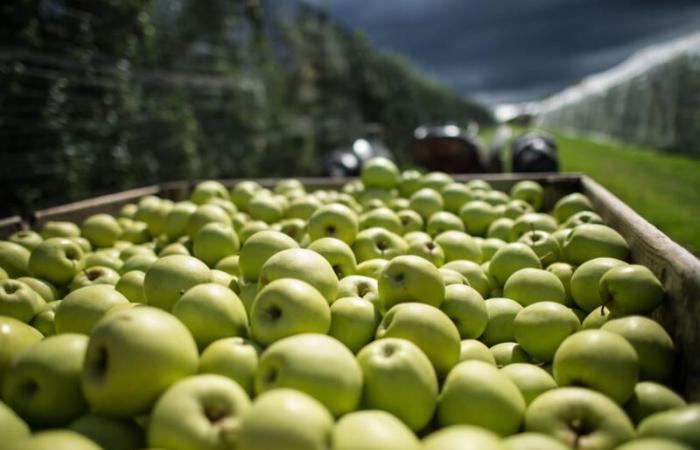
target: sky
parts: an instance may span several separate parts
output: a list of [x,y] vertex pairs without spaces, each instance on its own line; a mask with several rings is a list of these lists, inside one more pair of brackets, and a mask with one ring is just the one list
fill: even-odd
[[466,96],[490,105],[539,100],[568,86],[586,76],[612,67],[646,46],[700,30],[700,1],[694,0],[308,0],[327,8],[335,19],[348,28],[364,30],[377,47],[403,54],[431,75],[449,84]]

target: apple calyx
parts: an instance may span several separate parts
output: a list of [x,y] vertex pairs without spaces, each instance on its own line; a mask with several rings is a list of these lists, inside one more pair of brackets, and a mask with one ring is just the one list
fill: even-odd
[[92,354],[88,355],[89,360],[86,360],[85,370],[90,374],[90,376],[101,380],[106,376],[109,365],[109,353],[106,347],[98,347]]
[[573,439],[571,445],[573,449],[580,449],[580,440],[587,435],[592,431],[588,425],[583,418],[578,417],[575,418],[568,424],[569,428],[573,434]]
[[37,382],[33,379],[29,379],[20,385],[20,389],[22,393],[22,396],[26,398],[30,398],[34,396],[39,390],[39,386]]
[[220,402],[203,408],[203,413],[210,423],[219,433],[223,442],[227,444],[226,446],[230,448],[235,448],[240,431],[240,420],[231,414],[230,408]]
[[271,321],[275,321],[282,317],[282,310],[276,305],[271,305],[271,306],[267,308],[264,312],[264,316],[267,320]]

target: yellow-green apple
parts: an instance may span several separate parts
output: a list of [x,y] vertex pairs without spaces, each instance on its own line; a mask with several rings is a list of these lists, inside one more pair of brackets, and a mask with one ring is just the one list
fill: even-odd
[[199,361],[199,373],[218,374],[229,378],[237,382],[247,393],[252,399],[254,395],[254,381],[258,366],[259,355],[262,350],[259,345],[252,341],[242,337],[231,337],[214,341],[201,353]]
[[212,276],[210,269],[201,261],[193,257],[184,255],[170,255],[161,258],[150,267],[145,275],[143,287],[145,299],[148,304],[166,311],[170,311],[181,296],[190,288],[199,284],[211,282]]
[[529,268],[541,269],[542,266],[538,256],[530,247],[522,243],[517,242],[507,244],[498,250],[491,259],[489,267],[489,271],[499,286],[504,286],[509,277],[516,272],[522,269]]
[[196,344],[188,330],[177,318],[160,309],[147,306],[140,306],[122,310],[106,316],[97,324],[90,335],[82,377],[82,388],[93,412],[116,417],[131,417],[148,412],[161,394],[171,385],[180,379],[196,373],[198,365],[198,353]]
[[452,269],[446,268],[438,268],[439,271],[442,277],[445,287],[455,284],[464,285],[469,286],[470,284],[468,280],[463,275],[456,271]]
[[419,171],[415,170],[406,170],[401,173],[400,180],[398,186],[399,192],[402,197],[408,198],[421,187],[421,179],[422,175]]
[[167,389],[155,404],[149,418],[147,434],[148,445],[155,448],[159,447],[174,450],[216,450],[224,448],[236,448],[242,420],[251,405],[248,395],[238,383],[224,376],[212,374],[200,374],[182,379]]
[[197,209],[190,214],[186,226],[186,234],[192,239],[194,239],[197,233],[203,226],[212,222],[219,222],[232,228],[232,222],[228,213],[220,206],[212,204],[204,204],[197,207]]
[[435,190],[439,192],[446,186],[454,181],[451,176],[443,172],[434,171],[422,175],[420,180],[420,184],[422,188],[430,188]]
[[30,437],[31,430],[24,420],[17,415],[13,410],[0,400],[0,435],[3,436],[3,441],[0,445],[0,448],[10,450],[11,445],[15,444],[20,441],[25,440]]
[[551,234],[542,230],[532,230],[524,233],[517,241],[524,243],[532,248],[538,256],[545,267],[558,261],[560,258],[561,249],[557,241],[553,238]]
[[522,215],[534,212],[534,208],[530,204],[523,200],[519,199],[514,199],[506,203],[503,216],[514,221]]
[[[386,411],[401,419],[408,427],[415,431],[424,429],[433,416],[437,402],[438,392],[438,383],[435,372],[430,361],[420,348],[408,340],[395,338],[385,338],[370,343],[358,353],[357,359],[364,375],[362,405],[363,409],[376,409]],[[411,391],[410,397],[404,394]]]
[[444,202],[444,208],[445,210],[455,214],[459,213],[460,209],[468,202],[472,200],[472,196],[471,192],[467,186],[461,183],[452,182],[443,187],[441,192]]
[[624,404],[632,395],[639,376],[639,362],[635,349],[627,340],[619,335],[609,331],[597,330],[584,330],[570,336],[561,343],[554,356],[553,363],[553,370],[554,378],[560,386],[581,386],[596,390],[608,396],[619,404]]
[[349,413],[342,417],[336,424],[333,430],[331,448],[333,450],[418,450],[422,449],[419,441],[413,431],[394,415],[380,410],[369,410]]
[[89,339],[83,335],[68,333],[49,337],[27,349],[15,359],[4,377],[2,395],[5,402],[33,427],[60,427],[68,424],[86,411],[88,406],[81,391],[81,372]]
[[407,245],[401,236],[398,235],[382,228],[369,228],[358,233],[352,244],[352,248],[359,263],[363,262],[370,259],[380,258],[389,260],[405,253],[407,249]]
[[411,195],[409,207],[420,215],[424,221],[427,221],[433,214],[442,210],[444,205],[442,197],[438,191],[430,188],[422,188]]
[[496,366],[500,368],[513,364],[520,363],[531,363],[532,359],[523,348],[521,345],[516,342],[502,342],[492,346],[489,350],[494,358]]
[[9,236],[8,241],[12,242],[16,244],[20,245],[30,251],[43,241],[43,239],[40,234],[35,231],[31,230],[19,230]]
[[499,216],[493,205],[481,200],[472,200],[464,205],[459,211],[459,215],[465,226],[466,232],[474,236],[485,236],[489,227]]
[[98,285],[106,285],[115,286],[120,278],[119,273],[113,269],[101,266],[92,266],[84,269],[77,273],[70,283],[68,288],[71,292],[84,287]]
[[80,228],[74,223],[66,221],[48,221],[40,228],[40,234],[43,239],[47,239],[57,237],[64,237],[64,238],[80,236]]
[[620,406],[608,397],[595,391],[580,387],[564,387],[545,392],[536,398],[528,407],[525,418],[525,430],[529,432],[538,432],[552,436],[572,448],[598,450],[615,448],[620,444],[631,439],[635,434],[633,426]]
[[406,339],[414,343],[424,352],[431,362],[439,378],[444,378],[453,366],[459,361],[460,347],[460,337],[458,329],[446,314],[436,307],[422,303],[400,303],[390,309],[383,318],[376,331],[376,339],[392,337]]
[[312,195],[305,195],[305,196],[297,198],[290,202],[290,205],[285,214],[286,218],[297,218],[306,221],[313,215],[313,213],[323,205],[321,201],[316,197]]
[[365,163],[362,168],[361,175],[362,184],[369,188],[374,188],[393,189],[398,185],[400,178],[400,174],[398,169],[392,161],[383,157],[374,157]]
[[508,450],[509,448],[504,445],[498,435],[482,427],[467,425],[452,425],[431,433],[423,439],[423,450],[430,450]]
[[121,227],[115,218],[109,214],[100,213],[91,216],[84,220],[81,227],[81,235],[90,241],[94,247],[111,247],[121,235],[122,231]]
[[52,284],[46,280],[33,277],[18,277],[17,280],[27,285],[35,291],[42,298],[47,302],[59,300],[61,296],[57,288]]
[[639,438],[631,440],[616,448],[616,450],[692,450],[692,447],[676,440],[661,438],[649,437],[647,438]]
[[229,226],[219,222],[213,222],[202,226],[193,239],[193,255],[212,268],[222,259],[226,257],[231,256],[238,252],[240,245],[235,231]]
[[247,213],[239,211],[233,215],[232,220],[234,230],[239,234],[239,239],[241,231],[246,224],[252,221],[251,217]]
[[257,397],[242,420],[236,450],[278,450],[283,448],[287,450],[327,450],[330,442],[334,423],[333,417],[323,405],[312,397],[298,390],[281,388],[266,392]]
[[460,355],[459,362],[470,360],[479,360],[496,366],[496,362],[493,354],[487,346],[480,341],[473,339],[466,339],[461,341],[460,346]]
[[269,225],[262,221],[256,220],[251,220],[243,225],[237,232],[241,245],[242,245],[251,237],[258,232],[270,229]]
[[469,286],[461,284],[453,284],[445,287],[445,296],[440,308],[453,322],[457,326],[461,339],[474,339],[479,337],[485,330],[489,319],[484,300],[478,291]]
[[[130,244],[129,246],[119,251],[119,257],[122,261],[126,261],[132,257],[137,255],[141,255],[154,256],[155,254],[152,244]],[[110,251],[107,248],[106,251]]]
[[497,238],[487,238],[482,240],[479,244],[481,250],[482,256],[482,261],[485,262],[490,261],[490,260],[496,252],[498,250],[502,247],[506,245],[507,242],[501,239]]
[[523,308],[519,303],[514,300],[506,298],[490,298],[485,301],[485,304],[488,316],[488,322],[486,327],[480,338],[486,345],[491,346],[504,342],[509,342],[514,341],[513,321],[517,315]]
[[445,254],[445,261],[448,262],[459,260],[467,260],[479,263],[482,261],[482,253],[479,245],[477,241],[467,234],[463,232],[454,230],[450,230],[438,234],[434,239],[437,244],[441,246]]
[[500,369],[501,373],[505,374],[517,386],[524,398],[526,405],[528,405],[537,397],[543,393],[558,387],[557,383],[549,373],[537,365],[526,363],[514,363],[505,366]]
[[96,267],[100,266],[109,268],[118,272],[121,272],[126,260],[122,260],[119,255],[109,249],[99,249],[99,250],[92,252],[86,254],[84,260],[84,267],[87,268]]
[[62,429],[55,429],[37,432],[28,439],[14,443],[12,449],[15,450],[105,450],[93,441],[78,433],[73,431]]
[[134,218],[135,220],[142,221],[147,224],[149,233],[154,236],[158,236],[165,232],[165,226],[167,214],[173,206],[173,202],[169,200],[156,197],[145,197],[139,202],[139,206]]
[[546,267],[547,271],[555,275],[561,282],[565,290],[565,297],[564,304],[570,307],[575,307],[577,306],[573,299],[571,291],[571,279],[575,268],[569,264],[562,262],[555,262]]
[[522,432],[504,439],[504,443],[509,450],[570,450],[571,448],[553,437],[541,433],[529,432],[522,433]]
[[378,288],[379,298],[383,307],[387,311],[397,304],[407,302],[417,302],[439,307],[443,301],[445,294],[445,287],[440,272],[432,263],[420,257],[412,255],[402,255],[392,259],[383,270],[378,280]]
[[223,258],[216,264],[215,269],[228,273],[231,275],[238,276],[240,275],[239,262],[240,254],[237,254],[229,256]]
[[562,247],[562,256],[565,262],[575,265],[580,265],[592,259],[603,257],[613,258],[625,261],[629,255],[629,247],[626,241],[618,232],[611,228],[604,225],[596,224],[584,224],[573,229],[567,236]]
[[144,303],[145,299],[143,287],[145,276],[145,272],[138,270],[133,270],[123,274],[120,278],[115,287],[115,289],[131,302],[140,303]]
[[302,280],[317,289],[330,304],[335,299],[338,289],[338,278],[330,263],[317,252],[307,249],[296,248],[281,251],[272,256],[265,262],[260,271],[258,284],[260,289],[273,281],[284,278],[292,278]]
[[78,272],[82,269],[84,252],[77,244],[69,239],[63,238],[50,238],[40,243],[32,252],[28,264],[28,272],[35,277],[44,279],[58,286],[64,286],[68,284]]
[[669,439],[685,444],[693,448],[700,447],[700,403],[693,403],[686,406],[683,406],[666,411],[653,414],[642,420],[637,429],[639,437],[653,437]]
[[554,209],[554,215],[559,222],[563,223],[570,217],[576,213],[582,211],[591,211],[594,209],[592,204],[586,196],[580,193],[573,193],[561,198],[561,199],[556,202]]
[[5,316],[12,317],[26,323],[31,322],[35,315],[43,309],[46,304],[45,300],[28,285],[23,282],[12,279],[0,280],[0,315]]
[[351,209],[344,204],[336,203],[331,203],[318,208],[311,216],[308,220],[307,231],[312,241],[325,237],[331,237],[339,239],[349,245],[354,241],[359,229],[359,224],[357,214]]
[[145,447],[145,435],[144,431],[134,420],[126,419],[117,419],[95,414],[87,414],[77,419],[70,424],[69,429],[82,435],[99,445],[106,450],[133,450]]
[[570,285],[572,298],[579,307],[585,311],[590,312],[600,308],[603,302],[599,292],[599,288],[600,280],[607,271],[615,267],[626,266],[626,262],[613,258],[602,257],[586,261],[575,269],[571,277]]
[[55,318],[55,328],[57,333],[72,333],[89,334],[108,310],[117,305],[129,303],[129,300],[113,287],[109,285],[94,285],[77,289],[66,296],[61,302],[56,311]]
[[552,216],[542,213],[526,213],[515,219],[510,231],[510,241],[516,241],[526,233],[534,231],[544,231],[548,233],[551,233],[557,230],[558,226],[557,221]]
[[386,207],[381,207],[369,211],[362,215],[359,220],[359,225],[360,229],[365,229],[375,227],[379,227],[400,235],[403,233],[403,227],[400,219],[394,211]]
[[287,337],[273,343],[261,354],[255,381],[256,392],[260,394],[277,388],[290,388],[299,390],[313,397],[324,405],[336,417],[358,409],[361,400],[363,381],[362,371],[352,352],[339,341],[327,335],[307,333]]
[[165,224],[165,233],[169,240],[174,240],[186,234],[188,221],[192,213],[197,210],[197,205],[189,201],[182,201],[174,204],[173,208],[167,214]]
[[285,219],[273,224],[271,228],[281,232],[291,237],[298,242],[302,242],[305,238],[308,239],[308,235],[306,233],[306,221],[302,219]]
[[457,231],[464,232],[465,228],[463,223],[459,217],[452,213],[445,211],[438,211],[429,217],[426,227],[426,232],[432,236],[436,236],[446,231]]
[[602,327],[607,321],[611,319],[610,310],[605,307],[601,307],[595,309],[589,313],[583,320],[581,325],[581,329],[598,329]]
[[445,380],[440,395],[437,410],[437,419],[440,426],[445,427],[452,425],[472,425],[485,428],[502,436],[506,436],[516,433],[520,427],[525,413],[526,403],[516,384],[507,376],[494,366],[481,361],[472,360],[460,363],[452,369]]
[[266,230],[253,234],[243,245],[240,251],[239,264],[241,273],[245,282],[257,282],[261,270],[266,261],[272,256],[283,250],[300,248],[296,241],[283,233],[271,230]]
[[674,345],[672,339],[663,327],[654,320],[641,316],[629,316],[607,321],[600,329],[621,335],[634,347],[639,359],[640,379],[662,382],[667,381],[672,372],[674,360]]
[[510,201],[510,197],[505,193],[501,191],[495,190],[491,190],[483,193],[483,196],[480,197],[480,199],[494,206],[499,207],[504,207]]
[[599,280],[599,293],[604,305],[613,313],[618,315],[645,314],[651,313],[664,300],[665,292],[663,286],[650,269],[642,265],[633,264],[611,268]]
[[669,388],[659,383],[647,381],[637,383],[635,387],[633,395],[624,406],[627,413],[630,418],[635,424],[639,424],[645,418],[653,414],[681,407],[686,405],[685,400],[678,394]]
[[133,218],[138,209],[138,206],[134,203],[126,203],[119,211],[118,216],[120,219],[123,218]]
[[534,360],[540,362],[551,362],[556,351],[563,341],[571,335],[577,332],[580,327],[579,318],[569,308],[559,303],[547,301],[531,304],[518,313],[513,321],[513,331],[515,339]]
[[12,362],[22,353],[42,340],[43,336],[40,332],[25,323],[11,317],[4,316],[0,316],[0,388],[2,387],[4,376],[8,371]]
[[236,294],[228,288],[215,283],[205,283],[193,287],[186,291],[175,304],[171,313],[180,320],[188,329],[197,343],[198,348],[202,350],[216,340],[228,337],[243,336],[247,335],[248,321],[246,312],[242,303]]
[[505,297],[518,301],[521,305],[526,306],[542,301],[553,302],[564,304],[566,294],[564,286],[557,276],[550,272],[545,270],[534,268],[525,268],[515,272],[508,278],[503,287],[503,293]]
[[397,214],[400,220],[402,225],[402,229],[404,233],[409,233],[415,231],[419,231],[423,230],[424,226],[424,221],[422,217],[416,212],[412,210],[408,209],[400,210]]
[[479,264],[473,261],[465,260],[455,260],[444,264],[441,268],[454,270],[466,278],[470,286],[477,290],[483,297],[487,297],[492,289],[487,275]]
[[340,279],[354,274],[356,269],[357,264],[355,256],[349,245],[339,239],[330,237],[318,239],[312,242],[307,248],[323,256],[331,265],[338,278]]
[[34,328],[46,337],[56,333],[55,326],[55,312],[62,301],[58,300],[56,301],[48,302],[38,314],[34,318],[30,324]]
[[217,181],[213,180],[207,180],[197,184],[193,190],[190,199],[193,203],[198,205],[207,203],[214,198],[218,198],[226,200],[230,200],[230,196],[224,185]]
[[136,244],[142,244],[151,241],[152,237],[147,224],[142,221],[133,221],[127,224],[122,224],[122,233],[119,239]]
[[354,353],[356,353],[373,339],[377,325],[379,324],[381,317],[374,303],[366,299],[355,297],[342,297],[333,302],[330,308],[331,314],[331,325],[328,334],[337,339],[344,344]]
[[231,199],[238,209],[247,212],[249,203],[255,192],[263,188],[256,182],[251,180],[244,180],[236,184],[230,193]]
[[238,295],[247,311],[249,319],[249,324],[251,321],[251,316],[252,306],[257,295],[258,291],[258,286],[257,282],[253,283],[243,283],[239,278],[237,281],[234,277],[230,283],[229,288],[234,291]]
[[[212,282],[220,285],[225,287],[229,287],[234,279],[234,278],[238,278],[230,274],[220,270],[212,269],[211,274],[212,272]],[[233,293],[236,293],[235,289]]]
[[541,208],[544,194],[542,187],[539,183],[529,180],[523,180],[518,182],[511,188],[510,193],[511,198],[525,201],[531,205],[535,210],[539,210]]
[[272,281],[260,290],[253,301],[250,313],[250,330],[252,338],[263,346],[267,346],[285,337],[303,333],[327,333],[331,324],[331,312],[327,301],[315,287],[301,280],[289,278],[282,278]]
[[377,279],[362,275],[350,275],[340,280],[337,298],[350,297],[357,297],[371,301],[375,301],[378,296],[378,284]]
[[506,242],[510,242],[511,238],[511,230],[514,224],[514,220],[506,217],[500,217],[491,222],[488,228],[485,236],[488,238],[497,238],[502,240]]
[[592,211],[581,211],[574,214],[567,219],[561,226],[563,228],[574,228],[581,225],[586,224],[604,224],[602,217]]
[[365,276],[377,280],[384,268],[389,262],[387,259],[379,258],[374,258],[358,263],[356,270],[356,275]]

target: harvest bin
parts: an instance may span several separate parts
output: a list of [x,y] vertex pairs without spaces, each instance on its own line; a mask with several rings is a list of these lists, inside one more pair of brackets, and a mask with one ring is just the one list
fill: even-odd
[[[589,177],[576,173],[529,173],[525,174],[486,174],[452,175],[456,181],[466,181],[477,178],[488,181],[494,189],[507,191],[518,181],[528,179],[537,181],[543,186],[545,195],[543,209],[549,210],[559,198],[573,192],[583,192],[593,203],[597,211],[608,225],[616,229],[629,243],[632,261],[649,267],[664,285],[668,298],[654,313],[653,317],[669,331],[676,345],[677,355],[675,365],[673,386],[690,401],[700,401],[700,360],[697,356],[700,351],[700,261],[645,220],[619,199]],[[26,227],[39,227],[49,220],[67,220],[79,223],[91,214],[102,213],[116,214],[124,204],[136,201],[145,195],[157,195],[175,200],[185,200],[197,181],[180,181],[145,187],[37,211],[30,217],[23,218],[16,216],[0,220],[0,237],[5,238],[18,229]],[[338,178],[298,178],[309,190],[338,188],[352,179]],[[272,187],[279,179],[255,179],[264,187]],[[221,180],[230,189],[238,180]]]

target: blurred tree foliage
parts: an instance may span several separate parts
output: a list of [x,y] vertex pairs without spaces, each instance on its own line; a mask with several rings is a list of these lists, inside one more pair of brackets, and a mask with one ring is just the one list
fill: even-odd
[[347,31],[332,21],[324,11],[298,0],[9,0],[0,5],[3,24],[0,33],[0,217],[51,205],[137,186],[177,179],[317,175],[325,154],[361,135],[367,122],[383,125],[387,143],[401,161],[413,130],[420,123],[476,120],[483,123],[492,120],[485,110],[425,76],[405,59],[375,50],[365,35]]

